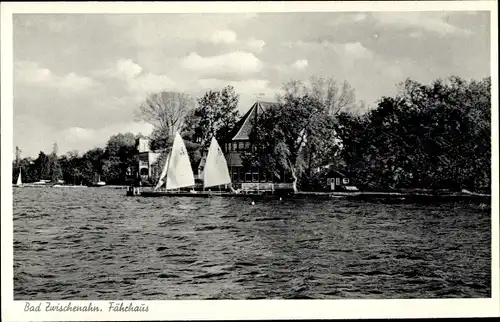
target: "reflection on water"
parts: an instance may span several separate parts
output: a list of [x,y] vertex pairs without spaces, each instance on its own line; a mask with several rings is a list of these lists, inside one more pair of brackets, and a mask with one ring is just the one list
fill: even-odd
[[309,200],[257,201],[253,207],[250,199],[202,198],[154,198],[124,197],[126,191],[106,188],[23,188],[14,191],[14,300],[66,299],[77,300],[119,299],[124,300],[210,299],[371,298],[445,298],[490,296],[490,212],[471,205],[453,204],[430,205],[402,204],[385,204],[336,200],[321,201]]

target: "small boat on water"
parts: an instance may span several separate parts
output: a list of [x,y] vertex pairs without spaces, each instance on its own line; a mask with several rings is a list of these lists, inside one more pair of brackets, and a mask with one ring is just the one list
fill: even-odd
[[152,191],[140,191],[135,187],[130,187],[127,193],[128,196],[132,195],[155,196],[177,196],[185,194],[180,192],[179,189],[188,187],[192,187],[195,185],[194,176],[186,147],[179,133],[177,131],[173,144],[171,152],[168,156],[157,184]]
[[20,167],[19,169],[19,173],[16,184],[15,183],[14,187],[23,187],[22,178],[22,172]]
[[101,187],[106,185],[106,182],[105,181],[101,181],[100,174],[95,177],[97,177],[92,184],[88,185],[90,186],[93,187]]
[[231,180],[226,160],[222,151],[215,137],[212,137],[211,143],[209,149],[203,174],[204,182],[204,190],[208,188],[213,187],[225,185],[231,185]]

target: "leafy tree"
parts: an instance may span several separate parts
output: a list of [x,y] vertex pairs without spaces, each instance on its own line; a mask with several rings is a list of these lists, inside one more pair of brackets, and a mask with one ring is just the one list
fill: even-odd
[[44,152],[40,151],[38,158],[34,161],[34,166],[38,180],[42,180],[42,179],[46,180],[50,179],[51,175],[50,174],[50,162],[49,158]]
[[197,167],[202,157],[202,153],[201,136],[197,136],[197,126],[200,122],[200,118],[201,117],[197,116],[196,110],[191,110],[186,117],[184,126],[182,130],[181,135],[185,143],[194,171],[197,171]]
[[22,182],[25,183],[34,182],[39,180],[37,168],[35,166],[34,161],[30,158],[24,158],[20,159],[20,154],[13,163],[13,182],[11,183],[16,183],[20,170],[21,172]]
[[334,116],[342,112],[347,112],[351,113],[357,110],[364,109],[364,103],[357,104],[356,102],[355,91],[350,84],[345,80],[340,86],[337,80],[331,77],[329,78],[312,76],[307,82],[299,80],[291,80],[283,84],[282,89],[282,94],[277,95],[278,102],[290,97],[302,97],[307,95],[317,100],[322,104],[328,115]]
[[99,176],[101,180],[106,180],[103,170],[105,157],[105,151],[101,148],[94,148],[89,150],[83,154],[82,158],[89,161],[93,170],[89,172],[91,177],[87,179],[93,180],[91,182],[97,181]]
[[283,85],[283,94],[278,95],[278,101],[282,103],[289,101],[299,100],[308,96],[318,104],[318,110],[315,114],[317,119],[305,128],[306,137],[304,150],[302,151],[306,169],[305,174],[309,177],[306,181],[310,180],[314,169],[332,163],[338,165],[339,142],[335,129],[337,118],[339,113],[352,113],[359,108],[355,101],[355,92],[348,82],[344,81],[340,87],[334,78],[315,77],[311,77],[308,82],[292,80]]
[[170,149],[173,143],[174,137],[167,128],[154,128],[150,136],[149,137],[149,148],[153,151],[161,151]]
[[[225,140],[228,133],[233,129],[239,118],[239,113],[237,107],[239,100],[239,95],[236,94],[232,86],[227,86],[219,91],[215,91],[211,90],[202,97],[198,99],[198,106],[191,118],[191,123],[195,123],[193,136],[197,138],[203,149],[207,149],[213,135],[219,142]],[[184,130],[190,130],[186,128]]]
[[125,182],[127,177],[127,170],[138,162],[136,152],[136,148],[135,144],[136,138],[134,134],[129,132],[124,134],[120,133],[116,135],[111,136],[107,143],[105,150],[105,156],[107,160],[102,166],[105,178],[112,183],[120,184]]
[[171,136],[175,135],[175,131],[180,131],[184,123],[184,119],[189,111],[194,108],[194,101],[192,97],[185,93],[162,91],[162,92],[151,94],[140,106],[138,110],[137,115],[140,119],[151,124],[156,128],[162,131],[166,131]]
[[245,163],[251,166],[258,166],[265,167],[281,180],[283,175],[290,175],[293,181],[293,189],[297,192],[297,184],[300,177],[307,165],[307,161],[304,157],[305,148],[311,141],[310,147],[315,146],[314,136],[322,125],[325,114],[322,104],[316,99],[306,95],[302,97],[289,96],[284,98],[283,102],[276,106],[270,107],[258,116],[250,134],[250,138],[253,143],[252,151],[246,153],[242,156]]
[[57,143],[54,143],[52,152],[49,157],[50,171],[50,178],[52,182],[57,182],[63,178],[62,168],[61,167],[59,162],[57,152],[58,154],[58,147]]
[[491,183],[490,172],[491,153],[490,136],[490,88],[491,84],[489,79],[468,82],[457,77],[451,77],[446,80],[437,80],[429,85],[424,85],[408,79],[400,85],[399,93],[393,98],[385,97],[380,100],[376,109],[359,118],[341,115],[337,129],[343,143],[342,156],[359,182],[368,187],[383,189],[412,188],[449,189],[488,189]]

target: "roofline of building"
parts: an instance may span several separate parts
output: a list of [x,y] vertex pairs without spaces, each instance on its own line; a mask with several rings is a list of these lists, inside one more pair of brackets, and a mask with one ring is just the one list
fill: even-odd
[[236,140],[235,138],[239,135],[241,131],[244,127],[244,126],[248,121],[250,117],[249,116],[253,109],[256,108],[258,109],[260,102],[257,101],[257,102],[252,105],[252,106],[243,117],[244,121],[241,125],[238,131],[231,139],[231,141]]

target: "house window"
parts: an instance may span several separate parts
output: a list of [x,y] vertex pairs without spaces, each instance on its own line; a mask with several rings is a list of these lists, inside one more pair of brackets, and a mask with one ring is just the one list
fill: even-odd
[[238,182],[240,181],[238,168],[232,170],[232,181],[234,182]]
[[263,182],[267,182],[266,169],[261,169],[259,170],[260,174],[260,181]]
[[336,178],[335,180],[335,184],[338,185],[340,185],[340,178]]
[[343,178],[342,182],[344,182],[342,183],[346,185],[349,184],[349,179],[347,178]]
[[233,142],[232,145],[232,149],[233,151],[237,151],[238,147],[238,142]]
[[247,172],[246,174],[245,172],[245,182],[251,182],[252,180],[252,174],[251,172]]
[[245,150],[249,150],[250,148],[250,142],[245,142]]

